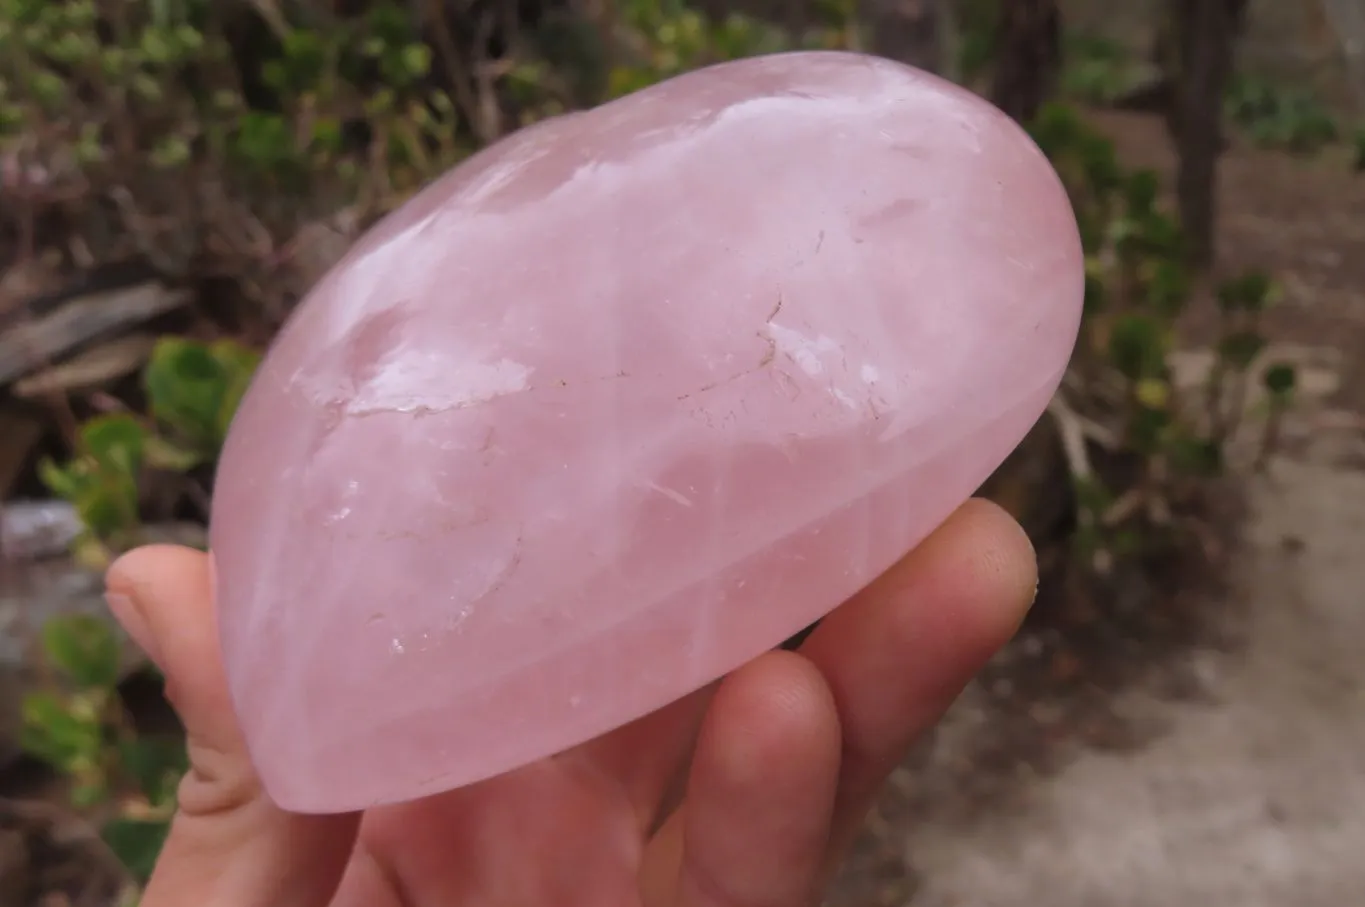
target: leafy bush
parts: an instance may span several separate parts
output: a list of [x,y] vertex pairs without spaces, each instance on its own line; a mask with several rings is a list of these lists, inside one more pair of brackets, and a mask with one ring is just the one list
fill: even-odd
[[[857,43],[857,24],[844,1],[822,5],[826,15],[809,34],[794,36],[740,15],[711,20],[675,0],[627,0],[608,22],[559,12],[532,22],[417,22],[406,4],[368,3],[354,16],[339,16],[316,4],[258,4],[266,19],[240,5],[196,0],[129,0],[125,2],[0,0],[0,193],[17,203],[0,206],[0,231],[58,249],[82,248],[95,263],[137,257],[180,279],[226,278],[242,307],[276,320],[303,288],[280,280],[280,266],[306,227],[345,212],[350,223],[363,226],[465,155],[522,124],[624,94],[698,65],[792,46],[841,47]],[[1087,254],[1086,320],[1076,359],[1055,406],[1083,506],[1080,542],[1097,564],[1118,556],[1178,520],[1189,483],[1219,470],[1252,363],[1260,353],[1259,314],[1273,296],[1273,282],[1252,274],[1222,288],[1225,338],[1208,392],[1199,400],[1181,399],[1167,364],[1178,318],[1194,294],[1195,278],[1182,265],[1180,230],[1160,206],[1156,175],[1122,168],[1112,146],[1067,107],[1051,106],[1032,127],[1071,191]],[[149,478],[209,473],[259,354],[247,343],[173,338],[160,340],[141,378],[147,403],[98,416],[81,426],[74,454],[67,462],[44,461],[40,476],[54,492],[76,504],[87,528],[77,554],[92,565],[139,541]],[[80,621],[49,626],[47,650],[64,681],[28,703],[29,749],[76,779],[79,804],[104,812],[133,788],[134,813],[115,808],[107,834],[139,873],[147,868],[164,822],[175,766],[144,751],[119,714],[107,643],[90,625]],[[1073,89],[1094,95],[1112,91],[1112,55],[1102,47],[1070,75]],[[964,71],[989,56],[990,31],[965,28]],[[1275,407],[1292,397],[1294,372],[1279,366],[1265,373]],[[467,41],[497,28],[499,41]]]
[[43,627],[43,647],[48,663],[60,674],[52,688],[28,694],[23,704],[23,745],[30,754],[53,765],[69,779],[73,804],[93,812],[106,842],[137,879],[148,878],[168,829],[175,802],[175,789],[186,767],[183,743],[178,739],[137,734],[122,709],[117,688],[122,668],[120,645],[107,622],[92,616],[75,616],[50,621]]
[[216,461],[231,419],[261,356],[230,339],[205,344],[179,338],[161,338],[142,374],[150,412],[145,416],[124,412],[102,415],[81,424],[76,455],[61,465],[48,458],[39,465],[40,477],[54,493],[74,504],[87,531],[76,544],[80,561],[99,568],[108,563],[111,554],[138,543],[141,523],[141,491],[147,470],[180,473]]
[[[1166,541],[1203,479],[1223,469],[1226,447],[1245,412],[1245,404],[1265,343],[1260,318],[1275,296],[1276,286],[1265,274],[1249,273],[1223,284],[1216,293],[1222,322],[1216,362],[1200,399],[1184,399],[1173,382],[1170,361],[1176,338],[1176,323],[1195,296],[1196,276],[1186,268],[1179,225],[1160,205],[1160,183],[1154,171],[1125,169],[1118,161],[1113,143],[1089,126],[1072,109],[1054,104],[1044,109],[1031,131],[1053,162],[1072,196],[1086,255],[1085,317],[1081,337],[1063,388],[1052,409],[1061,423],[1082,509],[1078,541],[1103,565],[1147,543]],[[1291,399],[1295,379],[1291,366],[1278,363],[1263,373],[1276,415]],[[1108,475],[1091,461],[1106,458]],[[1272,446],[1276,435],[1270,430],[1264,442]]]
[[[0,0],[0,159],[25,181],[18,208],[0,206],[0,220],[58,221],[59,246],[83,245],[97,263],[137,256],[182,279],[229,275],[236,294],[279,318],[301,289],[274,279],[282,257],[307,226],[348,211],[355,226],[371,221],[479,146],[522,123],[607,100],[700,65],[792,46],[838,47],[857,38],[845,4],[831,3],[815,29],[797,37],[736,13],[714,22],[676,0],[631,0],[604,32],[587,19],[564,15],[535,22],[530,34],[502,36],[509,49],[497,60],[462,57],[460,22],[416,22],[406,6],[379,1],[346,18],[312,5],[297,5],[260,20],[254,40],[237,39],[246,10],[205,0],[135,0],[110,6],[87,1]],[[48,487],[77,506],[89,530],[78,551],[93,565],[137,541],[141,481],[149,471],[182,473],[213,462],[233,410],[256,364],[258,354],[229,340],[210,345],[163,338],[143,376],[149,412],[105,414],[83,425],[70,463],[43,462],[40,475]],[[497,71],[486,78],[470,69]]]
[[[318,4],[259,5],[272,14],[262,20],[241,6],[198,0],[130,0],[117,4],[0,0],[0,198],[0,239],[16,238],[31,251],[46,242],[75,268],[132,258],[150,262],[171,280],[227,279],[240,308],[274,325],[303,289],[283,281],[281,267],[310,225],[342,219],[354,229],[370,222],[465,156],[519,125],[619,96],[699,65],[794,46],[837,48],[856,40],[856,27],[842,1],[829,4],[815,30],[798,37],[736,14],[715,22],[672,0],[630,0],[607,29],[583,17],[547,16],[524,34],[501,34],[504,51],[496,60],[461,42],[473,32],[468,22],[416,22],[407,4],[370,2],[355,16],[337,16]],[[155,479],[211,472],[233,414],[259,361],[259,351],[238,341],[159,340],[141,376],[145,405],[104,413],[81,424],[70,459],[43,461],[39,476],[52,492],[76,505],[85,527],[74,553],[94,568],[142,540],[144,504]],[[118,645],[105,623],[84,617],[50,621],[42,631],[57,683],[25,702],[25,745],[73,781],[73,802],[98,820],[107,841],[140,879],[149,874],[166,829],[183,758],[180,747],[141,737],[130,728],[117,697]]]
[[487,4],[476,21],[414,17],[409,4],[370,1],[354,16],[335,15],[326,4],[261,4],[265,19],[244,5],[195,0],[136,0],[110,5],[88,0],[0,0],[0,189],[19,203],[0,210],[0,225],[31,239],[44,225],[79,239],[87,259],[102,263],[136,256],[174,277],[225,277],[277,317],[305,286],[281,286],[279,271],[305,227],[344,215],[345,222],[361,228],[476,148],[530,121],[616,96],[694,66],[791,45],[837,47],[850,37],[839,16],[799,39],[735,14],[715,23],[673,0],[637,0],[624,4],[609,27],[570,13],[544,16],[522,32],[511,4]]
[[1118,42],[1085,34],[1072,34],[1066,38],[1060,90],[1063,95],[1085,103],[1104,104],[1113,102],[1135,87],[1145,73],[1143,68],[1134,58],[1132,53]]
[[366,218],[380,213],[437,170],[466,154],[472,146],[450,94],[428,83],[434,52],[417,38],[417,26],[405,6],[382,4],[352,18],[332,17],[318,4],[306,6],[309,28],[275,20],[273,33],[232,41],[244,12],[239,5],[195,0],[99,4],[91,0],[0,0],[0,158],[9,163],[12,195],[24,203],[0,214],[32,229],[52,222],[81,240],[96,263],[137,256],[175,277],[227,275],[255,295],[270,297],[268,278],[287,241],[306,224],[355,205]]
[[1341,137],[1337,121],[1321,102],[1308,93],[1290,90],[1264,81],[1244,77],[1234,81],[1229,91],[1226,106],[1228,117],[1247,131],[1254,142],[1265,147],[1303,153],[1317,151]]

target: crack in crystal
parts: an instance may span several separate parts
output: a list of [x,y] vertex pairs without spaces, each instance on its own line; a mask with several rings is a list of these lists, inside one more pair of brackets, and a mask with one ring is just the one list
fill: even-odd
[[764,324],[755,334],[765,345],[765,351],[756,366],[743,370],[723,379],[709,383],[693,391],[678,396],[676,400],[680,402],[753,374],[768,366],[776,359],[778,348],[777,339],[769,334],[765,333],[765,329],[771,326],[777,315],[781,312],[784,302],[782,294],[779,289],[774,307],[764,320]]

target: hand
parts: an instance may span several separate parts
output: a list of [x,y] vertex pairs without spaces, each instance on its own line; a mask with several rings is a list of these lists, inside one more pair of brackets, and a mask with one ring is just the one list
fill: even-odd
[[1032,549],[1019,527],[993,504],[972,500],[903,561],[824,620],[796,652],[768,652],[711,687],[611,734],[558,756],[463,790],[352,816],[298,816],[279,810],[263,794],[242,743],[220,664],[205,554],[172,547],[140,548],[116,562],[107,579],[111,608],[167,676],[167,693],[187,728],[191,768],[179,789],[179,810],[141,907],[575,907],[749,907],[803,907],[816,904],[882,784],[915,738],[933,725],[975,672],[1012,635],[1035,594],[1036,572]]

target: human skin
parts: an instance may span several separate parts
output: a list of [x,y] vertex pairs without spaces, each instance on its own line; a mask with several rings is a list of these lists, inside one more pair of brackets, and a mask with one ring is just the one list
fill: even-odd
[[241,740],[220,661],[206,554],[164,545],[134,550],[111,567],[106,581],[111,609],[167,677],[167,693],[186,726],[191,767],[179,789],[179,810],[141,907],[576,907],[804,907],[818,903],[885,779],[917,737],[930,728],[984,662],[1013,634],[1035,595],[1036,569],[1032,548],[1019,526],[994,504],[973,499],[890,571],[829,615],[795,652],[768,652],[712,686],[603,738],[492,780],[423,800],[350,815],[308,816],[282,812],[263,792]]

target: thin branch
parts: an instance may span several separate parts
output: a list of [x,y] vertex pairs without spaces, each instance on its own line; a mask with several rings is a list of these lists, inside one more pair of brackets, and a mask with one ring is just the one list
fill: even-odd
[[1059,392],[1053,398],[1048,407],[1048,411],[1057,422],[1064,453],[1071,472],[1075,478],[1086,481],[1094,476],[1086,446],[1085,431],[1080,417],[1070,406]]

